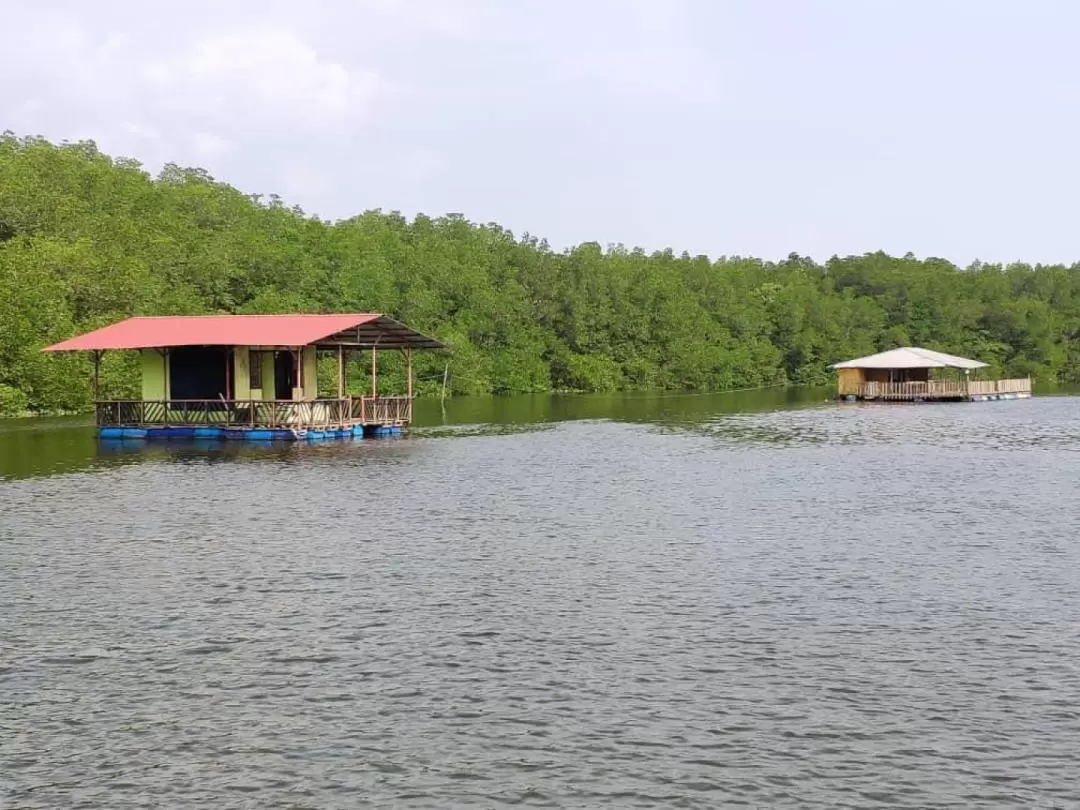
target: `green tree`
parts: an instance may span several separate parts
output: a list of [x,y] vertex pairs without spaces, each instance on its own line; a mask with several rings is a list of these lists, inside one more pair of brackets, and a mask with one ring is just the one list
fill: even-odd
[[[406,217],[373,209],[336,223],[326,222],[271,196],[244,194],[199,169],[168,165],[153,178],[135,161],[110,158],[90,142],[58,145],[9,133],[0,136],[0,414],[84,409],[90,402],[90,360],[84,356],[43,354],[43,345],[133,314],[322,311],[370,311],[388,313],[444,340],[453,348],[450,357],[415,356],[419,392],[433,393],[440,387],[446,361],[454,394],[494,394],[559,390],[717,390],[789,383],[816,384],[829,380],[829,363],[899,345],[919,345],[979,357],[1006,374],[1033,374],[1042,381],[1080,382],[1080,266],[991,265],[977,262],[964,269],[938,258],[895,257],[879,252],[818,262],[794,253],[778,263],[734,255],[716,258],[587,243],[559,252],[529,233],[518,237],[497,225],[472,223],[460,215]],[[107,352],[102,369],[103,394],[134,395],[139,388],[135,358]],[[403,359],[389,354],[379,363],[387,385],[403,385]],[[337,370],[325,363],[326,386],[333,387]],[[351,377],[366,381],[368,368],[361,361]]]

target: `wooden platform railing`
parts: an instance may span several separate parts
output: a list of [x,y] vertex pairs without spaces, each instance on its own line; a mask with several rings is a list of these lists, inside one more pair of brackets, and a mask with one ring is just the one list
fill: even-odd
[[258,427],[281,429],[301,429],[353,425],[405,425],[411,422],[413,401],[407,396],[374,397],[365,396],[335,399],[301,400],[116,400],[95,402],[96,422],[99,426],[168,426]]
[[283,400],[140,400],[100,401],[96,403],[96,421],[99,426],[182,426],[257,427],[286,429],[301,429],[349,425],[354,423],[351,417],[351,400],[346,398],[301,401]]
[[361,396],[352,398],[352,420],[360,424],[397,425],[405,425],[411,423],[412,417],[412,398],[405,396],[381,396],[377,397]]
[[984,381],[968,381],[969,395],[1014,394],[1030,394],[1032,390],[1032,384],[1030,378],[1015,379]]
[[1030,378],[1001,380],[938,380],[926,382],[868,382],[859,384],[855,393],[859,397],[865,399],[890,400],[940,399],[964,399],[976,396],[989,396],[1007,394],[1030,394],[1032,389]]

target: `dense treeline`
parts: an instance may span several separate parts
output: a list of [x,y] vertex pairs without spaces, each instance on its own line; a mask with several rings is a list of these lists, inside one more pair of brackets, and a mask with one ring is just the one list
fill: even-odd
[[[829,260],[823,265],[794,254],[782,262],[655,253],[586,243],[566,252],[552,251],[544,241],[453,216],[413,218],[373,211],[334,224],[313,218],[277,199],[243,194],[200,171],[169,165],[154,179],[135,162],[109,158],[90,143],[58,145],[9,135],[0,136],[0,412],[72,410],[86,407],[90,399],[88,358],[40,353],[48,343],[132,314],[319,311],[377,311],[389,313],[451,344],[450,382],[456,394],[633,389],[716,390],[773,384],[825,382],[829,362],[900,345],[922,345],[981,358],[1010,375],[1032,374],[1043,382],[1080,381],[1080,266],[977,265],[962,270],[941,259],[894,258],[880,253]],[[103,379],[107,395],[130,395],[138,386],[132,357],[107,354]],[[445,359],[427,356],[420,370],[422,392],[441,385]],[[391,360],[388,375],[400,373]]]

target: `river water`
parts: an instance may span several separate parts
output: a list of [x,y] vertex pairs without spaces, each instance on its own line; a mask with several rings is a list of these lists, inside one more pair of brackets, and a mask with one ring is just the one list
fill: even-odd
[[408,438],[280,448],[185,446],[100,447],[83,422],[12,422],[0,427],[0,808],[715,807],[1080,807],[1080,399],[1061,397],[983,404],[868,406],[826,404],[817,393],[717,397],[523,399],[430,403]]

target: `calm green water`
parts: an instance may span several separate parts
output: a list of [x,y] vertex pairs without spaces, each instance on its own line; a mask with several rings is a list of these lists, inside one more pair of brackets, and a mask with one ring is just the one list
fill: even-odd
[[861,406],[825,403],[826,391],[700,397],[508,399],[425,404],[416,430],[405,439],[259,448],[235,445],[102,446],[80,421],[4,423],[0,440],[0,808],[688,807],[931,808],[1080,807],[1080,398],[973,404]]
[[[823,403],[829,396],[829,390],[780,389],[705,396],[624,395],[452,398],[442,405],[436,400],[419,400],[416,406],[416,423],[412,436],[438,435],[440,427],[457,431],[463,427],[489,431],[501,428],[517,429],[570,420],[607,419],[646,423],[688,423],[704,421],[719,413],[750,412]],[[76,418],[0,420],[0,480],[68,472],[165,456],[188,455],[260,457],[295,451],[301,448],[256,448],[234,445],[179,443],[172,445],[100,444],[95,437],[90,417]]]

